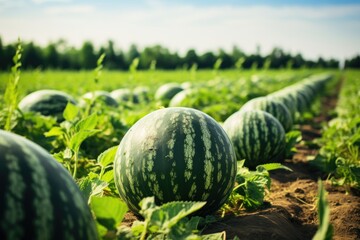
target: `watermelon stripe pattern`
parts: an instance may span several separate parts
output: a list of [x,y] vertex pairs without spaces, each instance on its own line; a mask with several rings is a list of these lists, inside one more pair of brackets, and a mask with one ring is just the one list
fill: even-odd
[[251,110],[262,110],[269,113],[279,120],[279,121],[282,125],[285,131],[286,132],[290,131],[292,127],[293,122],[292,117],[287,107],[281,102],[273,98],[269,97],[259,97],[251,100],[247,102],[242,106],[240,110],[242,111]]
[[139,213],[139,202],[145,197],[154,196],[158,204],[179,200],[186,201],[207,201],[207,203],[197,214],[201,215],[215,211],[226,201],[234,185],[237,164],[234,150],[230,141],[225,132],[217,122],[206,114],[194,109],[177,107],[158,110],[149,114],[137,122],[126,134],[120,144],[114,161],[115,182],[121,197],[135,213]]
[[247,111],[239,111],[230,116],[224,123],[224,128],[233,144],[236,154],[238,160],[246,159],[244,165],[252,169],[261,164],[281,161],[284,153],[285,145],[285,132],[279,121],[269,113],[261,110],[251,110]]
[[19,136],[0,130],[0,181],[2,185],[2,193],[0,196],[0,239],[97,239],[97,231],[89,208],[80,191],[70,175],[63,167],[44,150],[35,144]]
[[19,109],[24,112],[37,112],[45,116],[50,116],[57,117],[59,121],[64,120],[62,115],[65,108],[68,102],[75,104],[77,103],[74,98],[66,93],[56,90],[40,90],[32,93],[26,96],[20,101],[19,105]]
[[327,83],[333,78],[332,75],[325,74],[321,74],[308,77],[297,83],[279,90],[267,96],[272,97],[280,101],[286,105],[291,114],[293,118],[294,122],[298,121],[303,113],[309,109],[317,96],[322,93],[325,88]]

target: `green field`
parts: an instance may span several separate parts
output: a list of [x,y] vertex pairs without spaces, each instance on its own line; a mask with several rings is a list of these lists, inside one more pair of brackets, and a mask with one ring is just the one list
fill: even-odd
[[[322,150],[315,163],[338,185],[345,185],[346,189],[359,188],[359,179],[358,172],[360,168],[359,157],[359,91],[358,79],[360,71],[325,71],[321,69],[284,70],[274,70],[182,71],[135,71],[131,72],[105,71],[44,71],[4,72],[0,73],[0,120],[1,128],[23,136],[40,145],[65,167],[80,187],[96,218],[99,236],[115,239],[125,235],[143,239],[158,236],[195,236],[197,224],[189,226],[200,219],[185,222],[181,218],[196,211],[202,207],[204,203],[176,203],[162,207],[156,206],[153,199],[145,198],[141,212],[145,218],[144,222],[136,223],[132,229],[118,230],[127,208],[124,202],[120,200],[114,178],[113,162],[117,147],[129,130],[136,122],[155,110],[166,108],[173,103],[170,99],[160,100],[155,97],[159,87],[167,83],[176,83],[182,86],[188,93],[178,106],[197,109],[211,116],[218,124],[219,130],[226,119],[241,108],[248,101],[278,92],[278,96],[287,98],[281,104],[287,109],[286,101],[292,101],[296,109],[288,112],[294,123],[290,131],[283,135],[280,155],[284,158],[291,159],[295,151],[294,147],[301,139],[301,124],[314,124],[313,119],[322,112],[322,98],[336,94],[337,87],[344,78],[343,88],[340,92],[338,106],[332,114],[335,119],[332,126],[327,127],[327,123],[323,122],[324,137],[317,142],[301,144],[315,145]],[[236,185],[225,205],[218,211],[217,216],[230,212],[236,214],[242,209],[256,209],[261,208],[270,184],[270,179],[268,171],[280,168],[286,168],[278,163],[249,170],[243,166],[242,159],[237,159],[239,168],[236,177]],[[44,89],[56,89],[71,95],[77,104],[68,104],[65,110],[58,117],[44,115],[31,111],[23,111],[17,108],[8,111],[29,93]],[[132,99],[128,101],[119,101],[117,106],[111,106],[100,99],[82,100],[82,94],[103,90],[108,92],[126,87],[132,94]],[[249,149],[257,144],[257,137],[270,136],[269,140],[258,140],[265,142],[267,151],[270,145],[275,143],[270,139],[271,123],[267,122],[259,129],[250,134],[252,143],[246,143]],[[204,134],[195,141],[204,141],[204,153],[201,147],[196,149],[198,156],[209,154],[209,148],[213,155],[222,158],[217,145],[209,147],[204,139],[210,134],[203,129],[198,129],[192,134]],[[10,95],[4,96],[5,92],[16,76],[20,76],[18,84],[12,91]],[[147,145],[146,141],[132,148],[133,154],[139,156],[141,148]],[[145,89],[144,95],[136,95],[139,88]],[[260,163],[269,163],[263,156]],[[140,135],[149,130],[139,129]],[[338,141],[347,141],[339,146]],[[209,174],[204,166],[204,175]],[[340,135],[336,135],[338,129],[342,131]],[[195,146],[188,143],[187,148]],[[183,153],[189,158],[184,148]],[[119,211],[112,213],[113,208]],[[152,145],[153,139],[148,138]],[[169,174],[165,179],[171,179]],[[344,161],[338,162],[339,157]],[[278,127],[282,128],[279,122]]]

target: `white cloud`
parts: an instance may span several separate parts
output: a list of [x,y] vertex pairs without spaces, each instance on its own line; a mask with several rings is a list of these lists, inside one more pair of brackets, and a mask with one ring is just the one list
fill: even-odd
[[230,50],[235,44],[248,53],[254,53],[257,45],[261,46],[263,55],[270,52],[274,46],[278,46],[294,54],[300,52],[307,58],[328,57],[344,58],[351,57],[356,53],[360,53],[360,18],[358,14],[360,10],[360,5],[304,7],[286,7],[252,6],[235,7],[225,6],[214,7],[176,6],[162,5],[158,0],[150,0],[150,7],[142,9],[110,9],[104,12],[90,5],[70,5],[45,8],[45,16],[35,16],[30,19],[21,19],[21,16],[7,19],[0,17],[0,35],[5,40],[16,40],[19,35],[23,39],[29,39],[44,44],[62,38],[67,39],[70,44],[80,45],[84,40],[91,40],[98,45],[103,44],[111,38],[120,48],[127,48],[132,43],[136,43],[141,47],[159,43],[173,50],[184,52],[190,48],[194,48],[200,52],[222,48]]
[[57,15],[72,14],[87,13],[91,13],[95,12],[95,7],[91,5],[70,5],[68,6],[59,6],[49,7],[44,9],[44,13],[50,15]]
[[70,0],[30,0],[34,3],[37,4],[52,3],[68,3],[72,1]]

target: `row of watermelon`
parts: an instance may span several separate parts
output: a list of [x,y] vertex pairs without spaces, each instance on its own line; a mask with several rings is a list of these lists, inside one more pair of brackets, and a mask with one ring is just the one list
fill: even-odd
[[[233,187],[237,170],[237,160],[245,158],[240,148],[251,149],[247,156],[262,154],[262,162],[266,157],[276,158],[281,149],[272,145],[283,144],[283,141],[275,141],[276,135],[282,135],[285,131],[279,121],[270,114],[260,110],[252,111],[240,110],[224,122],[224,128],[209,116],[198,110],[178,107],[161,109],[149,114],[137,122],[126,134],[120,144],[114,162],[115,181],[121,197],[135,213],[139,212],[138,202],[144,197],[154,195],[158,204],[175,200],[207,201],[199,214],[208,214],[219,208],[227,199]],[[22,137],[0,130],[0,181],[4,187],[3,192],[0,196],[0,239],[97,239],[96,228],[87,204],[70,174],[42,148]],[[324,86],[329,76],[313,78],[271,94],[273,98],[282,99],[293,117],[305,110]],[[61,100],[49,100],[46,104],[60,104]],[[236,131],[241,133],[244,139],[239,140],[234,137],[239,135]],[[294,108],[287,104],[291,102],[295,103]],[[19,106],[25,108],[26,104],[22,103]],[[231,127],[236,124],[241,126]]]
[[230,116],[224,123],[224,128],[233,142],[238,159],[245,159],[245,167],[254,168],[260,164],[280,161],[284,158],[285,144],[285,133],[291,130],[294,122],[296,122],[301,118],[302,114],[310,108],[316,98],[324,89],[327,82],[331,79],[331,75],[317,75],[307,78],[296,84],[287,87],[263,97],[255,98],[244,104],[239,111]]
[[[245,167],[254,168],[260,164],[280,161],[284,158],[285,142],[285,131],[292,128],[293,116],[299,115],[309,107],[317,95],[324,87],[330,76],[324,75],[305,80],[298,84],[283,89],[268,96],[252,100],[247,103],[237,112],[232,115],[224,122],[223,127],[209,116],[202,112],[191,108],[177,107],[171,107],[158,110],[147,115],[130,128],[120,143],[114,162],[115,182],[121,197],[133,212],[139,213],[139,203],[144,197],[155,196],[155,200],[159,204],[177,200],[190,201],[206,201],[206,205],[197,214],[208,214],[219,208],[227,199],[233,187],[237,170],[237,160],[245,159]],[[294,108],[288,109],[286,103],[292,101]]]

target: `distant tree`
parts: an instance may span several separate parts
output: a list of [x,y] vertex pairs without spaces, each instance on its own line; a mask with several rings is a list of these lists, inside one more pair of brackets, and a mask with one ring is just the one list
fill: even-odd
[[105,53],[106,55],[106,57],[104,63],[104,67],[110,69],[119,70],[123,70],[128,68],[125,61],[125,57],[122,51],[120,51],[116,52],[115,47],[115,45],[113,41],[109,40],[106,46],[101,48],[100,51],[100,53]]
[[27,44],[23,44],[22,61],[22,66],[25,68],[30,69],[34,69],[40,67],[42,67],[44,63],[44,58],[42,49],[34,44],[35,43],[31,42]]
[[12,65],[12,59],[15,54],[16,50],[16,45],[14,44],[9,44],[3,47],[3,52],[0,58],[1,69],[6,70],[10,70],[10,69]]
[[219,51],[218,58],[221,58],[222,60],[221,69],[226,69],[230,68],[234,66],[234,62],[232,56],[224,51],[225,50],[221,49]]
[[58,68],[59,68],[60,62],[60,56],[57,49],[57,45],[54,43],[50,43],[44,50],[44,67],[53,69]]
[[205,53],[199,57],[199,62],[198,67],[201,68],[209,69],[213,68],[215,61],[216,63],[217,58],[214,54],[213,52],[207,52]]
[[132,44],[129,49],[127,53],[125,58],[126,62],[126,63],[129,67],[130,65],[135,58],[139,58],[140,56],[140,51],[139,51],[137,46],[134,44]]
[[93,44],[89,41],[85,41],[82,46],[80,52],[80,64],[82,68],[87,69],[92,69],[96,67],[97,57],[97,56],[95,53]]
[[191,50],[188,50],[183,59],[184,63],[185,63],[189,66],[193,66],[191,65],[196,64],[198,65],[199,63],[199,58],[195,50],[193,49],[189,49]]
[[360,55],[356,55],[358,56],[354,56],[353,58],[345,60],[345,66],[343,67],[348,68],[358,68],[359,70],[360,66]]

